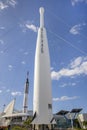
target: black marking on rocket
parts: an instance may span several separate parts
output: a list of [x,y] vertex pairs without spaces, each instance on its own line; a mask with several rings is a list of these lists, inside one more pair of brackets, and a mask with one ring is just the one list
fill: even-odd
[[43,46],[44,48],[43,41],[43,28],[41,28],[41,53],[45,53],[44,52]]
[[24,108],[28,108],[28,106],[24,106]]

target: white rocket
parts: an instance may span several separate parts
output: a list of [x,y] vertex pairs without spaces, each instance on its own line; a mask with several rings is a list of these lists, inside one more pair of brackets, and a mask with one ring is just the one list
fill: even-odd
[[40,11],[40,26],[38,31],[37,42],[36,49],[35,60],[34,77],[34,91],[33,106],[33,110],[34,118],[32,124],[51,124],[51,121],[53,117],[52,110],[52,101],[51,86],[51,82],[50,65],[50,61],[48,45],[46,30],[44,26],[44,9],[42,6],[39,11]]
[[24,94],[23,107],[23,113],[27,113],[28,109],[28,97],[29,85],[29,81],[28,77],[29,73],[27,71],[27,77],[24,90]]

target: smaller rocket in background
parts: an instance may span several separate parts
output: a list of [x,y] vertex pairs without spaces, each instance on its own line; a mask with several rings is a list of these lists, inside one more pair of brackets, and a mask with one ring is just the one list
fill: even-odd
[[28,111],[28,98],[29,86],[29,82],[28,75],[29,77],[29,72],[27,72],[26,84],[25,85],[24,90],[24,94],[23,107],[23,113],[27,113]]

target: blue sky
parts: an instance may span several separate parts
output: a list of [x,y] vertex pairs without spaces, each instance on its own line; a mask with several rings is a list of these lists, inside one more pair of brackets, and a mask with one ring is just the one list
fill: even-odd
[[45,26],[47,30],[48,43],[49,47],[51,64],[51,72],[52,86],[53,108],[54,113],[62,109],[69,110],[73,108],[79,108],[79,107],[83,108],[83,112],[87,112],[87,101],[86,103],[87,95],[87,0],[47,0],[49,1],[43,0],[34,0],[36,1],[28,0],[0,0],[0,111],[4,110],[3,109],[3,105],[5,104],[7,105],[10,101],[16,97],[16,106],[15,104],[16,109],[22,109],[23,103],[23,97],[24,87],[26,76],[27,71],[29,71],[30,88],[29,89],[29,109],[33,109],[33,98],[34,64],[35,48],[36,46],[37,32],[39,25],[39,7],[43,6],[45,9]]

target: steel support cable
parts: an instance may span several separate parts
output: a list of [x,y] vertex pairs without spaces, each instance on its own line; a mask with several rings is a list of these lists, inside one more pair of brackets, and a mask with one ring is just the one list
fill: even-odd
[[[48,12],[54,16],[57,20],[66,25],[66,27],[71,28],[71,25],[66,23],[63,19],[59,17],[51,11],[50,11],[47,9]],[[87,36],[81,33],[78,34],[82,36],[82,37],[87,39]]]
[[[6,36],[12,32],[13,30],[14,32],[14,28],[15,30],[17,25],[14,26],[1,35],[0,34],[0,38],[2,38]],[[1,51],[6,52],[10,46],[12,46],[12,44],[10,45],[7,44],[7,47],[5,44],[5,48]]]
[[75,46],[69,41],[65,39],[61,36],[51,31],[46,30],[48,31],[48,32],[54,35],[59,39],[63,41],[75,49],[83,54],[87,55],[87,53],[83,51],[79,48]]

